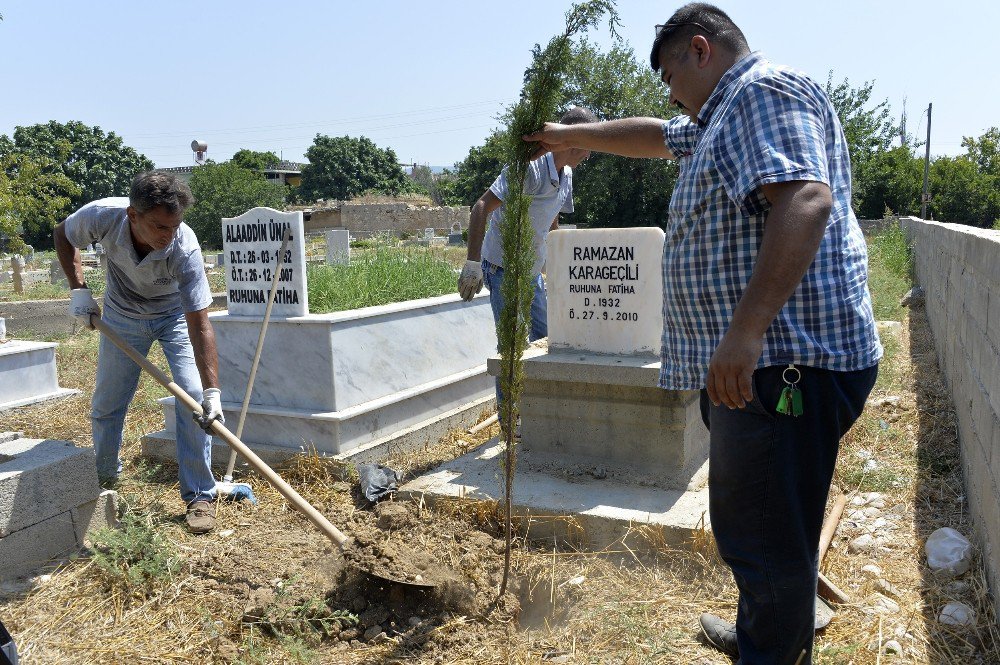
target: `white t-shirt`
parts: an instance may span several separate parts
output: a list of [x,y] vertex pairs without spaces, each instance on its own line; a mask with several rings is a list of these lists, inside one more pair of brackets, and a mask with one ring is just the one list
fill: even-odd
[[78,249],[99,241],[107,253],[106,289],[103,302],[123,315],[140,319],[150,319],[204,309],[211,305],[212,299],[197,238],[191,228],[182,222],[169,246],[149,253],[140,261],[133,243],[126,210],[129,205],[128,197],[104,198],[87,204],[68,217],[64,225],[67,238]]
[[[545,239],[557,214],[573,212],[572,185],[572,169],[568,166],[557,172],[552,154],[548,153],[530,163],[524,185],[524,193],[532,198],[529,209],[529,215],[534,232],[532,242],[535,253],[533,275],[540,273],[546,257]],[[482,258],[497,266],[503,266],[503,252],[500,225],[505,206],[501,205],[491,215],[481,251]],[[503,202],[508,192],[507,166],[491,186],[489,190]]]

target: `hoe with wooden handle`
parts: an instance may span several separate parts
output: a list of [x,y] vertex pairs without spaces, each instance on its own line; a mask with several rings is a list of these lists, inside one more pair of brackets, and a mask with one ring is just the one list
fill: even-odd
[[[241,456],[282,495],[296,509],[302,513],[343,552],[349,549],[354,542],[335,526],[285,481],[236,436],[217,420],[211,424],[211,432],[219,437]],[[91,314],[91,324],[132,359],[192,412],[199,414],[203,412],[200,404],[174,382],[161,370],[131,346],[97,316]],[[364,571],[369,575],[399,584],[422,587],[430,587],[434,584],[389,578],[370,571]]]

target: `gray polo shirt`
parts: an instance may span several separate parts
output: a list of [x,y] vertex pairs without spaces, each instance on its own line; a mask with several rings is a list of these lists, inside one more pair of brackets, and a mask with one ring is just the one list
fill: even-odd
[[[572,213],[574,209],[572,194],[572,169],[568,166],[557,172],[552,152],[530,162],[524,185],[524,193],[531,197],[529,216],[533,228],[532,245],[535,252],[535,261],[532,269],[535,276],[540,273],[546,258],[546,247],[545,240],[556,215],[560,213]],[[502,204],[491,215],[481,251],[482,258],[497,266],[503,266],[503,251],[500,227],[504,209]],[[504,167],[501,173],[491,186],[490,191],[502,201],[506,200],[509,187],[507,179],[508,168]]]
[[166,248],[150,252],[140,261],[133,243],[126,210],[129,198],[102,198],[86,205],[65,219],[64,227],[68,241],[80,249],[99,241],[106,251],[107,263],[106,289],[103,303],[123,315],[140,319],[149,319],[201,310],[210,306],[212,299],[197,238],[192,230],[184,222],[180,225],[172,241]]

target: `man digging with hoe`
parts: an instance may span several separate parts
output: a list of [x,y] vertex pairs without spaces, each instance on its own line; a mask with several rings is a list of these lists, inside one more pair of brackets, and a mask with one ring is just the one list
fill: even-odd
[[[54,228],[57,255],[71,287],[70,314],[91,330],[90,316],[102,314],[83,277],[80,248],[100,241],[107,254],[107,270],[102,321],[145,356],[154,341],[159,341],[176,384],[201,403],[205,415],[192,418],[178,399],[176,406],[177,452],[180,493],[187,506],[186,521],[192,533],[207,533],[215,527],[215,481],[211,472],[211,438],[206,429],[217,419],[224,422],[218,385],[218,363],[214,333],[207,314],[212,299],[197,238],[182,220],[182,214],[194,201],[188,186],[168,173],[153,171],[137,175],[132,184],[129,198],[106,198],[87,204]],[[91,416],[98,477],[104,487],[114,486],[122,467],[120,452],[125,414],[138,385],[141,368],[105,337],[101,337]]]
[[740,595],[735,626],[709,614],[701,615],[701,627],[708,642],[747,665],[804,665],[811,662],[819,537],[840,440],[860,414],[875,381],[882,350],[876,331],[867,281],[866,244],[851,208],[850,160],[837,113],[821,88],[801,73],[771,63],[749,49],[745,36],[726,14],[712,5],[693,3],[680,8],[664,25],[658,26],[649,59],[669,89],[670,101],[686,113],[673,119],[636,118],[570,126],[551,123],[525,139],[553,151],[573,147],[634,157],[678,159],[681,168],[669,207],[663,262],[664,325],[659,386],[673,390],[702,389],[702,417],[710,431],[709,487],[711,524],[720,554],[732,571]]

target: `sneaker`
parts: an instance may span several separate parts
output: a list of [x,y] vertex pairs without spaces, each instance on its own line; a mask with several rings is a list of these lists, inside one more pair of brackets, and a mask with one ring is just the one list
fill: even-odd
[[207,533],[213,530],[215,525],[215,508],[209,501],[195,501],[188,506],[185,519],[191,533],[198,534]]
[[739,657],[735,625],[711,614],[705,613],[700,616],[700,625],[702,633],[708,643],[725,654],[735,658]]

